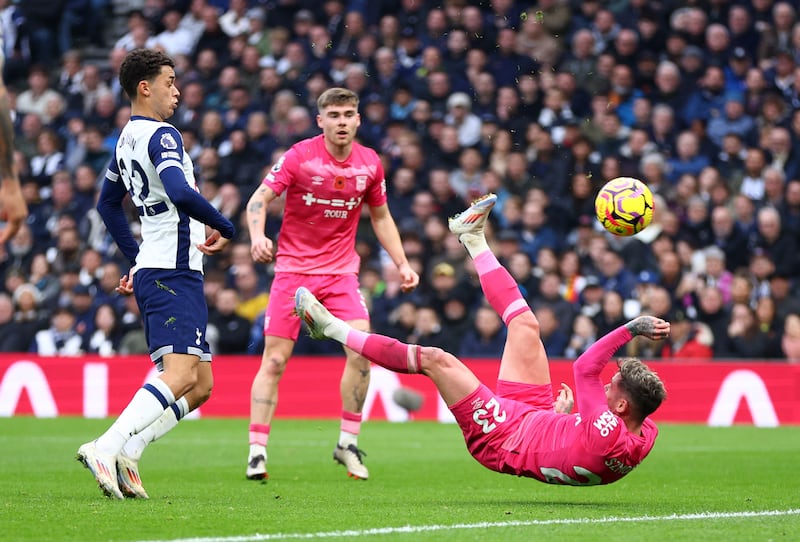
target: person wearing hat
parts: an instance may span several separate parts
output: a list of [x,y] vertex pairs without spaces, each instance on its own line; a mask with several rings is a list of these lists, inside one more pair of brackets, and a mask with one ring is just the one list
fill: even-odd
[[729,53],[725,67],[726,87],[730,90],[737,90],[744,91],[747,89],[746,80],[748,70],[752,67],[752,60],[750,54],[742,47],[734,47]]
[[445,117],[445,123],[455,127],[458,132],[458,142],[463,147],[471,147],[479,142],[481,134],[481,121],[479,117],[472,112],[472,101],[468,94],[461,92],[455,92],[447,99],[446,106],[447,111]]

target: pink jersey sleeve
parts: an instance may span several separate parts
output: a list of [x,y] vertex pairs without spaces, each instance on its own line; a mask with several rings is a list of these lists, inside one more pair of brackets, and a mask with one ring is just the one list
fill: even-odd
[[261,182],[270,187],[277,195],[281,195],[292,182],[294,178],[293,172],[298,163],[297,153],[295,147],[292,147],[280,157]]
[[[365,198],[366,204],[372,207],[377,207],[386,203],[387,199],[385,175],[381,160],[377,156],[373,163],[375,163],[377,167],[374,176],[374,181],[370,186]],[[364,149],[370,152],[370,149]]]
[[617,349],[632,339],[632,335],[624,325],[601,338],[576,360],[573,366],[578,406],[578,410],[583,414],[588,415],[599,409],[608,408],[605,394],[604,385],[600,379],[600,374]]

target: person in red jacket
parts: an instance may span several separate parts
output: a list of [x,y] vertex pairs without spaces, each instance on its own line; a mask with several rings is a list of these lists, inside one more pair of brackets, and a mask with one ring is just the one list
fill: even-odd
[[664,343],[661,353],[661,358],[674,358],[709,359],[713,358],[713,334],[708,326],[701,322],[691,320],[682,310],[676,310],[669,319],[671,325],[670,336]]

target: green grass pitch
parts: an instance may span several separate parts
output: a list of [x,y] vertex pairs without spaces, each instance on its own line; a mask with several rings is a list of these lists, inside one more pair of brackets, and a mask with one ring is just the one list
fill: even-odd
[[331,457],[339,422],[277,419],[271,435],[268,483],[245,480],[247,421],[224,419],[188,420],[147,450],[140,466],[143,482],[151,497],[148,501],[113,501],[103,497],[90,474],[73,457],[79,445],[102,432],[110,421],[73,418],[41,419],[22,417],[0,419],[0,541],[155,541],[234,542],[286,540],[431,541],[559,541],[800,541],[800,426],[763,429],[741,426],[726,428],[663,424],[654,450],[641,466],[615,485],[584,488],[553,486],[488,471],[469,457],[457,426],[427,422],[395,423],[366,421],[359,444],[368,452],[369,482],[350,480]]

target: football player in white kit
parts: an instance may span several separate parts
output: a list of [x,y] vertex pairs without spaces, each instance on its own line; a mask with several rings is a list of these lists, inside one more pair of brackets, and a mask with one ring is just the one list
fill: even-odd
[[[203,288],[203,256],[220,252],[235,233],[234,226],[198,193],[190,157],[185,153],[181,135],[176,128],[165,122],[175,111],[179,98],[173,60],[158,50],[138,49],[129,53],[120,67],[120,84],[132,101],[131,118],[121,133],[102,188],[97,208],[120,250],[131,262],[131,274],[122,277],[117,291],[126,295],[135,294],[142,316],[152,361],[162,372],[138,391],[117,419],[102,436],[79,447],[78,458],[93,474],[103,492],[113,498],[135,497],[147,498],[138,473],[138,460],[145,446],[174,427],[180,419],[209,398],[213,382],[210,350],[205,336],[208,314]],[[141,244],[136,243],[121,204],[128,194],[137,208],[141,223]],[[206,238],[206,226],[213,229]]]

